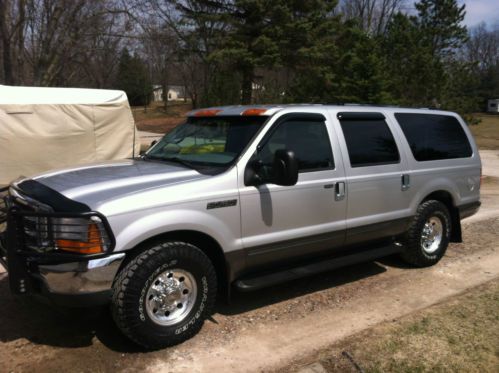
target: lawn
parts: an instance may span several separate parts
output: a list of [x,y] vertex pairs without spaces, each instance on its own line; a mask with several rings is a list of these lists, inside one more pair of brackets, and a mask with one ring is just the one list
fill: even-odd
[[186,114],[190,111],[192,106],[189,102],[169,102],[166,112],[162,102],[153,102],[145,111],[144,107],[132,107],[132,111],[137,128],[142,131],[146,131],[164,134],[185,120]]
[[408,317],[378,326],[360,333],[315,354],[282,370],[283,372],[297,371],[312,364],[320,364],[328,372],[473,372],[499,372],[499,281],[495,280],[439,305],[434,306]]
[[474,136],[478,146],[480,149],[495,150],[499,150],[499,115],[485,114],[475,114],[481,121],[478,125],[474,125],[470,126],[471,131]]

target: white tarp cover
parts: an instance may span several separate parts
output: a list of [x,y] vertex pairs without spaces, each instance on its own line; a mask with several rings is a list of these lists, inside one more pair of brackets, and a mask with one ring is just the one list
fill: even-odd
[[127,158],[140,153],[140,142],[136,132],[134,121],[125,92],[112,90],[64,88],[13,87],[0,85],[0,184],[6,184],[21,176],[29,176],[55,168],[106,160]]

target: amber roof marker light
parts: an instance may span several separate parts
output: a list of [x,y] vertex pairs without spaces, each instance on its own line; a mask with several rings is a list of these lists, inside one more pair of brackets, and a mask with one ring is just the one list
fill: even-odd
[[241,115],[244,116],[254,116],[263,115],[267,110],[268,109],[260,108],[251,108],[243,111]]
[[207,109],[205,110],[201,110],[195,113],[194,116],[197,117],[203,117],[216,116],[219,112],[223,112],[222,111],[221,109]]

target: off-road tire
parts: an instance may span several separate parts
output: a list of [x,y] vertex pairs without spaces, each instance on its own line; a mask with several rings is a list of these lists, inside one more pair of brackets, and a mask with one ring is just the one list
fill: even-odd
[[[209,258],[198,248],[193,245],[183,242],[163,242],[152,245],[127,264],[119,273],[114,282],[111,309],[114,320],[118,327],[126,336],[137,344],[149,350],[158,349],[178,344],[194,336],[201,328],[205,319],[211,315],[215,302],[217,290],[217,281],[215,269]],[[177,324],[166,326],[157,324],[151,319],[146,311],[146,300],[144,295],[154,277],[170,268],[180,268],[188,271],[193,275],[198,289],[194,305],[186,317]]]
[[[451,219],[450,214],[446,206],[442,203],[436,200],[427,200],[418,207],[416,214],[411,223],[406,235],[404,242],[404,250],[401,254],[401,258],[408,264],[418,267],[426,267],[436,264],[442,258],[446,251],[450,241],[451,229]],[[426,222],[434,216],[441,220],[443,228],[442,238],[437,250],[431,253],[427,253],[423,248],[421,242],[423,230]]]

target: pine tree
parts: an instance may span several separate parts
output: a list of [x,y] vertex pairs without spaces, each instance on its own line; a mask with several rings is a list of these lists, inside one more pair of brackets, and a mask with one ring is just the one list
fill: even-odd
[[422,33],[423,40],[431,49],[433,55],[444,56],[454,53],[456,49],[462,46],[467,39],[468,35],[466,27],[462,23],[465,17],[465,4],[459,6],[456,0],[420,0],[415,6],[418,12],[418,25]]
[[400,13],[395,15],[388,27],[387,32],[382,42],[383,57],[388,75],[388,83],[389,89],[397,104],[411,106],[431,106],[433,97],[438,89],[438,79],[441,74],[441,69],[438,59],[433,58],[431,50],[427,44],[423,42],[423,31],[419,28],[417,18]]
[[128,50],[125,48],[122,52],[120,57],[118,69],[116,87],[125,91],[131,106],[140,106],[149,104],[152,92],[152,87],[147,70],[146,65],[139,56],[135,55],[131,56]]
[[[204,43],[203,47],[206,54],[206,60],[212,64],[210,81],[211,87],[206,87],[206,91],[219,96],[226,95],[226,92],[219,91],[216,86],[233,87],[230,82],[220,83],[227,79],[238,80],[241,94],[240,103],[247,104],[251,102],[256,69],[263,68],[301,69],[313,64],[320,71],[319,63],[332,63],[334,46],[327,37],[337,30],[338,16],[333,16],[333,12],[337,4],[337,0],[277,0],[273,1],[261,0],[235,0],[231,1],[215,0],[210,1],[192,0],[186,3],[177,0],[177,10],[181,12],[189,33],[193,35],[210,30],[210,44]],[[212,82],[211,80],[215,74],[221,75]]]

